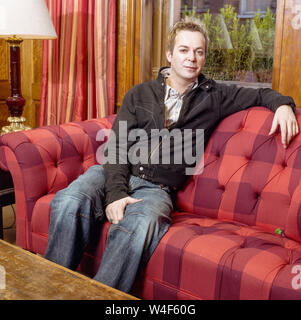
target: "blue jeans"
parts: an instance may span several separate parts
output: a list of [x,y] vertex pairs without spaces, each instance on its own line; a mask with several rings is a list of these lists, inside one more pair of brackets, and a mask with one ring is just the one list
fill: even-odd
[[[111,224],[109,231],[106,246],[98,271],[93,279],[125,292],[130,292],[139,268],[148,261],[162,237],[168,229],[170,222],[170,214],[173,208],[169,188],[162,188],[158,185],[132,175],[129,180],[129,195],[142,201],[127,205],[123,219],[117,224]],[[105,214],[103,206],[105,180],[102,165],[96,165],[91,167],[82,175],[75,180],[66,188],[57,192],[50,205],[52,209],[50,219],[48,242],[45,258],[71,269],[75,270],[79,264],[87,244],[96,237],[99,226],[105,219]]]

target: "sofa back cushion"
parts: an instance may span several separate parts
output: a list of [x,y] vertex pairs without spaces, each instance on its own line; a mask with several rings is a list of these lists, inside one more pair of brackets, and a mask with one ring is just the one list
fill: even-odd
[[[223,120],[214,132],[205,150],[204,157],[204,171],[199,175],[191,176],[183,189],[178,194],[178,210],[189,211],[199,215],[222,219],[236,221],[248,225],[256,226],[272,232],[280,228],[286,235],[295,239],[301,240],[301,191],[300,187],[301,169],[301,136],[299,135],[294,139],[286,150],[282,146],[280,133],[269,135],[274,114],[266,108],[260,107],[255,107],[236,113]],[[297,110],[298,123],[301,124],[301,112]]]

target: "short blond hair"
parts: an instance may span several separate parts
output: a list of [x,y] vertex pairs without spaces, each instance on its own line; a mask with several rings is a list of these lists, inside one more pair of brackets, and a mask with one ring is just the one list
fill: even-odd
[[167,50],[171,52],[172,53],[174,48],[176,35],[181,31],[186,30],[188,31],[199,32],[204,36],[205,40],[205,56],[207,56],[209,45],[209,39],[207,31],[205,26],[199,19],[191,18],[190,17],[183,20],[176,22],[170,30],[168,35],[167,42]]

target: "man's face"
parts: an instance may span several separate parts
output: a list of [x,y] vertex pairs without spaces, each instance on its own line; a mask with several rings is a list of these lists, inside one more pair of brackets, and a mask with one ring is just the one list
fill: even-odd
[[175,38],[175,42],[173,52],[167,51],[167,59],[171,65],[171,71],[170,76],[175,80],[190,82],[194,81],[200,74],[205,63],[205,49],[206,45],[204,36],[200,32],[183,30],[178,32]]

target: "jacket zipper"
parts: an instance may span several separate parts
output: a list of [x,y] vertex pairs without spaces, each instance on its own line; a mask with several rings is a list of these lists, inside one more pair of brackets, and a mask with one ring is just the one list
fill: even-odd
[[[161,145],[163,141],[163,138],[162,138],[160,143],[158,144],[154,150],[149,153],[148,160],[148,168],[151,164],[150,161],[155,151],[159,150],[158,149]],[[187,95],[183,98],[183,103],[181,109],[179,117],[176,123],[173,124],[172,127],[177,125],[182,115],[184,108]],[[191,94],[199,87],[209,81],[209,79],[205,79],[205,80],[198,85],[198,86],[188,93],[188,95]],[[163,105],[164,125],[165,123],[165,110],[164,99],[165,95],[163,94]],[[165,93],[165,90],[164,91]]]
[[[163,91],[163,100],[161,104],[162,104],[163,114],[163,130],[165,127],[165,107],[164,103],[165,95],[165,82],[162,83]],[[148,160],[148,166],[152,165],[151,164],[150,161],[152,157],[152,156],[157,149],[159,148],[162,143],[162,139],[161,142],[157,145],[155,149],[149,153]]]
[[181,120],[185,107],[186,102],[188,95],[190,95],[194,92],[202,85],[203,85],[211,79],[205,79],[204,81],[199,84],[198,85],[197,87],[192,90],[185,96],[184,95],[183,102],[179,116],[177,121],[171,126],[172,128],[176,127],[179,122],[179,120]]
[[161,141],[152,152],[150,152],[148,160],[148,165],[152,164],[150,162],[150,161],[152,157],[152,156],[157,149],[159,149],[159,148],[163,141],[163,137],[161,140]]

